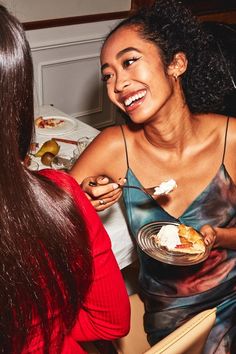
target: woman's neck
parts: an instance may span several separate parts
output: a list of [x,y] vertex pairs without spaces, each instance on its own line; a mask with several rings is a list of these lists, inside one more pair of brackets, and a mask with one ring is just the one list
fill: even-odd
[[190,113],[188,109],[183,111],[181,115],[174,112],[168,116],[164,116],[160,117],[154,122],[143,126],[143,130],[144,138],[148,143],[156,147],[163,149],[167,148],[177,152],[183,150],[184,148],[194,136],[196,131],[196,124],[198,119]]

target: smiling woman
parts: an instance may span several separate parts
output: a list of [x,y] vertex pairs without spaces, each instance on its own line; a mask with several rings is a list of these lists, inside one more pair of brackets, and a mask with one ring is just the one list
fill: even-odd
[[[182,224],[195,229],[201,234],[205,246],[209,251],[198,264],[180,265],[167,265],[167,259],[156,260],[138,248],[140,266],[140,289],[147,311],[144,317],[144,326],[151,346],[198,312],[217,305],[217,322],[208,338],[204,353],[235,353],[235,329],[236,303],[234,288],[236,277],[236,177],[235,160],[236,138],[236,119],[216,113],[223,109],[224,97],[235,89],[229,72],[227,57],[223,57],[212,35],[205,31],[203,25],[177,0],[157,0],[151,7],[140,11],[119,23],[108,35],[101,50],[101,60],[102,74],[110,100],[128,116],[126,124],[108,128],[102,131],[79,158],[71,173],[81,185],[98,211],[105,209],[117,201],[122,191],[129,227],[136,242],[143,225],[156,222]],[[138,189],[156,186],[170,179],[176,180],[177,186],[170,194],[160,196],[155,200]],[[138,188],[118,188],[124,183]],[[220,338],[216,333],[228,333]],[[94,187],[88,182],[97,182]],[[106,201],[102,206],[99,200]]]

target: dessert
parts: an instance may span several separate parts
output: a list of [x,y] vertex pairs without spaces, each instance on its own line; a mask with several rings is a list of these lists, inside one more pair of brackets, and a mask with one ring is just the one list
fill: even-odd
[[196,230],[191,227],[181,224],[179,225],[168,225],[162,226],[160,230],[157,235],[152,236],[154,240],[158,245],[160,247],[165,248],[169,251],[178,253],[193,254],[200,254],[205,252],[205,245],[202,237]]
[[45,128],[53,128],[58,127],[63,125],[65,121],[63,119],[53,118],[47,118],[45,119],[41,116],[36,119],[35,120],[35,126],[38,128],[44,129]]
[[153,195],[156,195],[167,194],[174,190],[177,186],[176,181],[174,179],[170,179],[170,180],[162,182],[160,185],[154,188],[154,192]]

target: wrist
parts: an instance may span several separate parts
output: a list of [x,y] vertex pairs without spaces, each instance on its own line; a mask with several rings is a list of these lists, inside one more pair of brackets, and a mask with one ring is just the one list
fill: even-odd
[[235,241],[235,229],[233,228],[229,228],[217,227],[215,228],[216,234],[216,240],[215,245],[216,247],[229,248],[235,249],[236,244]]

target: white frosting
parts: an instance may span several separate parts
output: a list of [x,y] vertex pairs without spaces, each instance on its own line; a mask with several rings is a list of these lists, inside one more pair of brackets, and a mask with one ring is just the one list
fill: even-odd
[[152,194],[157,195],[166,194],[170,193],[173,189],[177,187],[176,181],[174,179],[170,179],[170,180],[162,182],[160,185],[154,188],[154,193]]
[[176,246],[181,244],[180,239],[178,233],[178,226],[172,225],[165,225],[164,227],[163,225],[157,235],[158,241],[160,245],[161,246],[165,247],[170,250],[175,248]]

